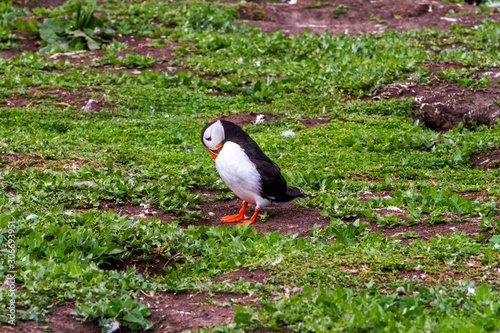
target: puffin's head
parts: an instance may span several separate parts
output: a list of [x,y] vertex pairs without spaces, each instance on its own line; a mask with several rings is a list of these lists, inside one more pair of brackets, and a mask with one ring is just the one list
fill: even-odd
[[205,125],[202,131],[201,138],[203,145],[207,148],[214,159],[217,158],[218,155],[223,146],[225,139],[225,131],[223,126],[220,120],[215,121]]

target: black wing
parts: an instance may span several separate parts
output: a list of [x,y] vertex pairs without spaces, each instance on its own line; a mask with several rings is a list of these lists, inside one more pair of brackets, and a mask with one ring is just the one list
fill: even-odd
[[282,175],[280,169],[277,164],[273,162],[266,156],[266,159],[262,160],[261,159],[253,160],[252,161],[256,166],[257,170],[261,176],[262,194],[261,192],[262,197],[270,199],[277,202],[282,202],[292,200],[287,198],[286,192],[288,187],[286,181]]
[[298,189],[288,186],[286,181],[282,175],[279,166],[275,163],[264,153],[253,139],[237,125],[229,121],[221,120],[225,130],[226,141],[231,141],[237,143],[239,146],[244,148],[245,152],[249,158],[255,165],[261,177],[261,181],[262,191],[261,196],[276,202],[287,202],[299,196],[304,196]]

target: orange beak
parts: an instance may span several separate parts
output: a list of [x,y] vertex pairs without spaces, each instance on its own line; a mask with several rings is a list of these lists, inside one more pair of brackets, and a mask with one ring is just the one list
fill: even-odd
[[209,152],[214,159],[216,159],[219,153],[221,148],[222,148],[222,145],[220,143],[216,145],[216,149],[211,150],[213,149],[206,148],[210,151]]
[[216,159],[218,155],[218,154],[215,153],[211,150],[207,148],[209,151],[209,152],[214,159]]

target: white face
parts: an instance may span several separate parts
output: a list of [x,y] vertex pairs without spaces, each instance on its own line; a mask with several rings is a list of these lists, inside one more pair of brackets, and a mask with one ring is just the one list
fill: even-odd
[[224,129],[220,121],[217,121],[207,128],[203,134],[203,144],[209,149],[213,150],[220,149],[225,138]]

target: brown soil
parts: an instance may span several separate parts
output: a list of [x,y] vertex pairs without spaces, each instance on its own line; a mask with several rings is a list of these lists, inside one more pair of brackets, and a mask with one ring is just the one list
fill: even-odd
[[[421,239],[428,240],[436,235],[447,236],[445,235],[464,232],[473,237],[479,234],[487,234],[484,230],[479,227],[477,219],[471,219],[466,222],[448,222],[431,225],[425,224],[418,224],[410,226],[404,225],[390,227],[392,226],[377,226],[376,222],[371,222],[367,229],[369,231],[381,231],[386,237],[395,237],[404,243],[408,243],[412,239]],[[401,234],[415,232],[415,237],[410,239],[400,237]]]
[[145,255],[141,250],[134,250],[128,258],[121,260],[108,260],[108,264],[101,265],[102,269],[108,270],[127,271],[134,268],[137,273],[153,276],[165,276],[166,274],[164,268],[168,266],[175,267],[175,264],[180,262],[175,260],[175,256],[167,260],[164,257],[157,253]]
[[464,278],[463,274],[458,273],[454,272],[441,272],[437,275],[431,274],[425,271],[421,271],[402,269],[396,274],[395,278],[398,279],[417,280],[420,284],[431,279],[431,278],[436,279],[440,279],[444,277],[447,278],[454,278],[452,277]]
[[[238,295],[226,293],[217,293],[211,296],[205,293],[191,294],[172,294],[156,295],[143,293],[145,294],[138,299],[150,307],[150,315],[147,319],[155,323],[154,327],[150,332],[181,332],[226,323],[231,323],[235,314],[234,309],[235,304],[243,306],[255,303],[254,299],[247,295]],[[84,322],[79,321],[76,317],[71,315],[75,305],[70,302],[59,306],[55,306],[51,312],[45,316],[48,322],[18,321],[16,327],[8,326],[2,327],[2,331],[10,332],[42,333],[47,331],[47,326],[49,332],[95,333],[102,331],[96,320],[88,319]],[[129,332],[130,330],[121,328],[116,332]]]
[[[301,236],[309,236],[308,231],[313,228],[316,223],[321,227],[330,224],[330,220],[320,215],[323,210],[312,208],[300,208],[293,205],[282,207],[266,207],[264,211],[268,214],[264,222],[260,217],[251,225],[257,229],[259,233],[264,233],[278,231],[282,234],[298,234]],[[212,191],[204,188],[200,188],[200,193],[206,202],[201,207],[201,212],[202,220],[185,222],[180,225],[185,226],[191,225],[200,226],[216,226],[225,225],[234,226],[238,223],[224,223],[219,220],[222,216],[237,214],[241,208],[242,202],[239,198],[225,201],[210,201],[211,198],[222,193],[222,191],[216,190]],[[248,219],[253,213],[254,207],[249,205],[246,216]]]
[[[374,197],[379,197],[389,199],[394,193],[394,191],[390,190],[392,191],[368,192],[363,192],[359,193],[359,196],[355,199],[362,201],[366,201],[371,198]],[[485,199],[491,197],[488,193],[488,192],[484,190],[484,191],[459,192],[454,192],[456,193],[461,197],[473,200],[480,199]]]
[[[422,285],[431,286],[437,283],[441,283],[445,285],[451,279],[455,281],[467,279],[472,280],[479,280],[469,275],[452,271],[444,271],[437,273],[432,273],[425,271],[409,270],[403,269],[396,274],[391,280],[398,279],[410,280],[417,286]],[[405,292],[401,291],[399,295],[406,295],[406,290]],[[385,279],[380,277],[379,280],[383,281]]]
[[13,330],[9,330],[13,326],[6,326],[5,330],[0,329],[3,332],[15,332],[38,333],[47,332],[46,326],[50,327],[49,332],[61,332],[83,333],[100,332],[101,330],[96,320],[88,320],[84,322],[78,321],[76,317],[70,314],[75,309],[75,304],[71,303],[64,303],[63,305],[55,306],[49,314],[45,315],[46,322],[24,321],[17,321],[17,323]]
[[33,157],[25,156],[21,154],[0,154],[0,171],[4,170],[8,166],[20,170],[25,170],[29,166],[36,164],[43,159],[39,157]]
[[35,1],[31,0],[14,0],[12,4],[18,7],[23,7],[27,8],[32,9],[39,7],[44,8],[53,8],[58,7],[68,1],[66,0],[39,0]]
[[31,34],[27,32],[15,31],[15,34],[20,38],[12,42],[13,44],[17,44],[21,49],[13,48],[9,48],[4,50],[0,50],[0,56],[3,58],[12,58],[17,55],[21,54],[23,51],[30,52],[35,52],[39,49],[36,45],[37,41],[31,38]]
[[462,197],[467,198],[473,200],[480,199],[484,199],[492,197],[488,194],[488,192],[484,190],[484,191],[465,192],[457,192],[461,198]]
[[333,119],[325,117],[321,117],[319,118],[312,118],[296,119],[299,121],[306,127],[311,127],[319,125],[326,125]]
[[470,160],[472,164],[472,168],[478,168],[482,170],[495,169],[500,168],[500,147],[495,149],[471,155]]
[[[316,0],[299,1],[293,5],[286,3],[265,3],[261,0],[258,6],[240,8],[241,21],[246,22],[269,34],[278,28],[288,34],[299,34],[308,29],[313,33],[322,33],[326,30],[334,34],[352,34],[362,32],[380,32],[390,29],[400,30],[419,29],[426,27],[433,27],[439,30],[450,28],[453,23],[463,24],[471,26],[476,24],[479,19],[491,18],[498,19],[500,14],[496,13],[487,15],[480,15],[468,14],[456,16],[448,16],[447,12],[451,10],[457,13],[463,11],[475,11],[479,7],[463,4],[458,4],[446,1],[424,0],[417,1],[405,0],[395,2],[387,1],[376,1],[362,0],[358,1],[346,0],[322,0],[320,8],[306,8],[308,4],[318,4]],[[333,11],[341,5],[347,6],[347,13],[339,14],[334,18]]]
[[[406,216],[409,212],[393,207],[375,209],[372,211],[384,216],[394,213],[394,217],[402,220],[405,224],[393,226],[389,225],[380,226],[374,221],[366,217],[361,217],[359,221],[366,221],[371,223],[366,229],[366,231],[375,232],[380,231],[385,237],[394,237],[402,242],[402,244],[407,244],[415,239],[419,239],[428,240],[436,235],[445,236],[449,234],[460,233],[464,232],[472,237],[482,234],[488,239],[490,235],[487,231],[483,230],[478,224],[480,217],[473,217],[464,222],[453,222],[452,218],[460,217],[460,213],[447,212],[440,216],[446,218],[446,222],[432,224],[422,223],[411,225],[407,225],[408,220]],[[404,235],[414,232],[414,236]],[[423,213],[423,218],[425,217]]]
[[[301,236],[309,236],[308,231],[313,228],[316,223],[321,227],[330,224],[330,220],[320,215],[322,210],[311,208],[301,208],[292,205],[285,207],[266,207],[265,211],[269,214],[263,223],[259,217],[252,226],[256,228],[259,233],[264,233],[278,231],[282,234],[298,234]],[[197,221],[189,222],[190,225],[203,226],[215,226],[226,225],[233,226],[237,223],[224,223],[219,220],[222,216],[237,214],[241,207],[242,201],[238,199],[226,201],[218,201],[201,206],[203,220]],[[246,217],[249,218],[253,212],[253,206],[248,206]]]
[[[414,82],[396,83],[389,84],[380,89],[376,89],[368,99],[414,97],[418,108],[413,119],[422,121],[428,128],[439,131],[448,130],[462,123],[468,128],[473,128],[471,121],[478,125],[495,126],[500,118],[500,105],[494,101],[500,100],[500,85],[497,81],[496,75],[500,75],[500,71],[496,69],[488,69],[472,75],[474,79],[479,79],[484,75],[488,75],[489,86],[485,88],[474,88],[462,86],[456,82],[451,82],[434,77],[429,85],[422,85]],[[427,67],[435,74],[441,70],[453,68],[459,70],[463,67],[459,64],[447,61],[433,63],[421,64]]]
[[98,92],[89,89],[79,92],[60,89],[50,89],[44,90],[33,87],[28,87],[29,94],[23,95],[11,95],[6,98],[6,103],[0,104],[0,107],[24,107],[29,103],[36,105],[37,104],[52,105],[64,108],[73,106],[83,112],[97,112],[106,109],[114,109],[114,107],[108,103],[101,97],[91,97],[90,94]]
[[144,219],[149,220],[154,216],[161,221],[167,221],[172,222],[174,215],[162,212],[159,208],[155,207],[151,207],[138,205],[132,205],[128,204],[122,205],[106,201],[102,201],[97,208],[103,211],[107,211],[110,209],[114,212],[123,215],[127,215]]
[[217,277],[213,278],[213,281],[218,281],[233,280],[231,279],[237,280],[241,278],[245,280],[245,281],[259,283],[264,283],[266,279],[270,277],[268,272],[259,267],[255,270],[250,270],[247,268],[241,268],[235,271],[229,272]]
[[218,293],[212,296],[202,293],[197,294],[168,294],[158,297],[158,300],[151,298],[147,298],[142,302],[149,303],[151,315],[148,319],[156,324],[152,332],[179,332],[226,323],[231,323],[235,314],[234,309],[234,304],[245,306],[256,302],[247,295],[238,295],[226,293]]

